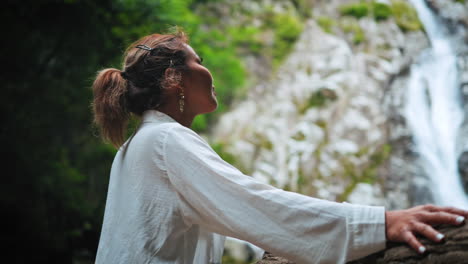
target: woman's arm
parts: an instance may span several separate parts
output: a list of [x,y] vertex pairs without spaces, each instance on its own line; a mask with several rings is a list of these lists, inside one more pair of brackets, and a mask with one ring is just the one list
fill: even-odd
[[224,161],[197,135],[187,128],[176,126],[168,134],[165,146],[165,160],[168,177],[179,196],[181,212],[187,225],[197,224],[213,232],[248,241],[268,251],[285,257],[298,263],[341,263],[368,255],[385,247],[385,212],[383,207],[362,206],[332,202],[281,190],[259,182],[251,177],[245,175]]
[[440,207],[429,205],[415,207],[411,209],[385,212],[383,207],[364,206],[331,202],[281,190],[259,182],[251,177],[244,175],[238,170],[224,161],[194,132],[184,127],[176,126],[169,132],[165,146],[165,160],[168,176],[180,198],[180,206],[182,214],[188,224],[197,224],[213,232],[248,241],[268,251],[285,257],[298,263],[342,263],[368,255],[384,248],[386,240],[406,243],[423,254],[424,248],[414,236],[420,234],[436,241],[441,241],[439,233],[431,227],[435,224],[461,224],[468,215],[467,211],[454,208]]

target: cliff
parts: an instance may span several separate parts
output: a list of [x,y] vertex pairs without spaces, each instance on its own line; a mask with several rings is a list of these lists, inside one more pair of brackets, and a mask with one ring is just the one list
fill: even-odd
[[[384,102],[388,94],[386,88],[394,77],[406,72],[414,57],[429,44],[421,28],[408,29],[401,25],[396,15],[383,19],[377,19],[369,15],[357,18],[356,14],[342,15],[351,2],[343,1],[315,1],[312,18],[307,20],[302,31],[291,52],[272,77],[249,89],[247,98],[221,117],[211,140],[221,145],[224,151],[236,157],[235,166],[255,178],[278,187],[323,199],[395,207],[407,207],[408,203],[402,198],[408,189],[404,184],[389,185],[379,169],[390,156],[392,147],[388,139],[389,124]],[[406,1],[398,1],[399,5],[405,6],[406,17],[411,17],[414,12]],[[400,83],[403,88],[406,83]]]

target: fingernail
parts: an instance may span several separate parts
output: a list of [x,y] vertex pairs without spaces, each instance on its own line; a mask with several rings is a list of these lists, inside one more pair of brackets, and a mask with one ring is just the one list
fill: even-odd
[[458,223],[462,223],[463,222],[465,218],[463,216],[459,216],[456,218],[456,222]]
[[423,253],[427,250],[426,249],[424,246],[420,246],[418,250],[420,254],[421,253],[422,254]]
[[437,240],[439,241],[443,239],[444,237],[444,235],[440,233],[436,235]]

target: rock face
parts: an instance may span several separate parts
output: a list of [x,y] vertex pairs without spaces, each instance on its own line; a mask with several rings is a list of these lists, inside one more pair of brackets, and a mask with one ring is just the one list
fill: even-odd
[[[445,235],[445,240],[441,243],[436,243],[423,238],[420,241],[426,246],[427,250],[424,255],[420,255],[405,245],[393,243],[389,243],[386,250],[374,254],[358,260],[347,263],[350,264],[395,264],[399,263],[406,264],[440,264],[444,263],[463,264],[468,264],[468,224],[465,223],[463,227],[443,226],[436,228]],[[265,253],[262,260],[255,263],[258,264],[294,264],[294,263],[283,258],[275,256],[270,253]]]
[[[353,17],[340,17],[339,10],[344,1],[317,1],[313,10],[321,10],[306,25],[291,54],[278,70],[274,77],[252,88],[247,99],[222,116],[214,132],[213,141],[223,145],[225,151],[237,157],[236,167],[258,179],[281,188],[328,200],[389,206],[386,199],[379,168],[390,155],[387,115],[383,103],[386,93],[385,88],[393,77],[408,68],[414,55],[427,46],[427,41],[422,31],[403,32],[393,19],[378,21],[370,17],[357,19]],[[325,31],[320,23],[338,20],[333,28]],[[356,37],[357,32],[365,32],[365,39],[356,45]],[[395,196],[395,200],[401,200],[401,193],[408,193],[405,189]],[[407,206],[404,201],[399,207]]]
[[467,192],[468,194],[468,151],[466,151],[461,154],[459,159],[458,161],[458,165],[460,176],[463,182],[463,185],[466,193]]

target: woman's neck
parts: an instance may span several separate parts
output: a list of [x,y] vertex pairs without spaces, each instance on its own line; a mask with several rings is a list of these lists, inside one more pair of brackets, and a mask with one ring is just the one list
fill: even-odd
[[188,128],[190,128],[195,117],[196,116],[187,112],[180,112],[180,110],[179,109],[175,109],[175,107],[171,107],[167,105],[164,105],[159,107],[158,106],[157,110],[169,116],[176,121],[182,125]]

